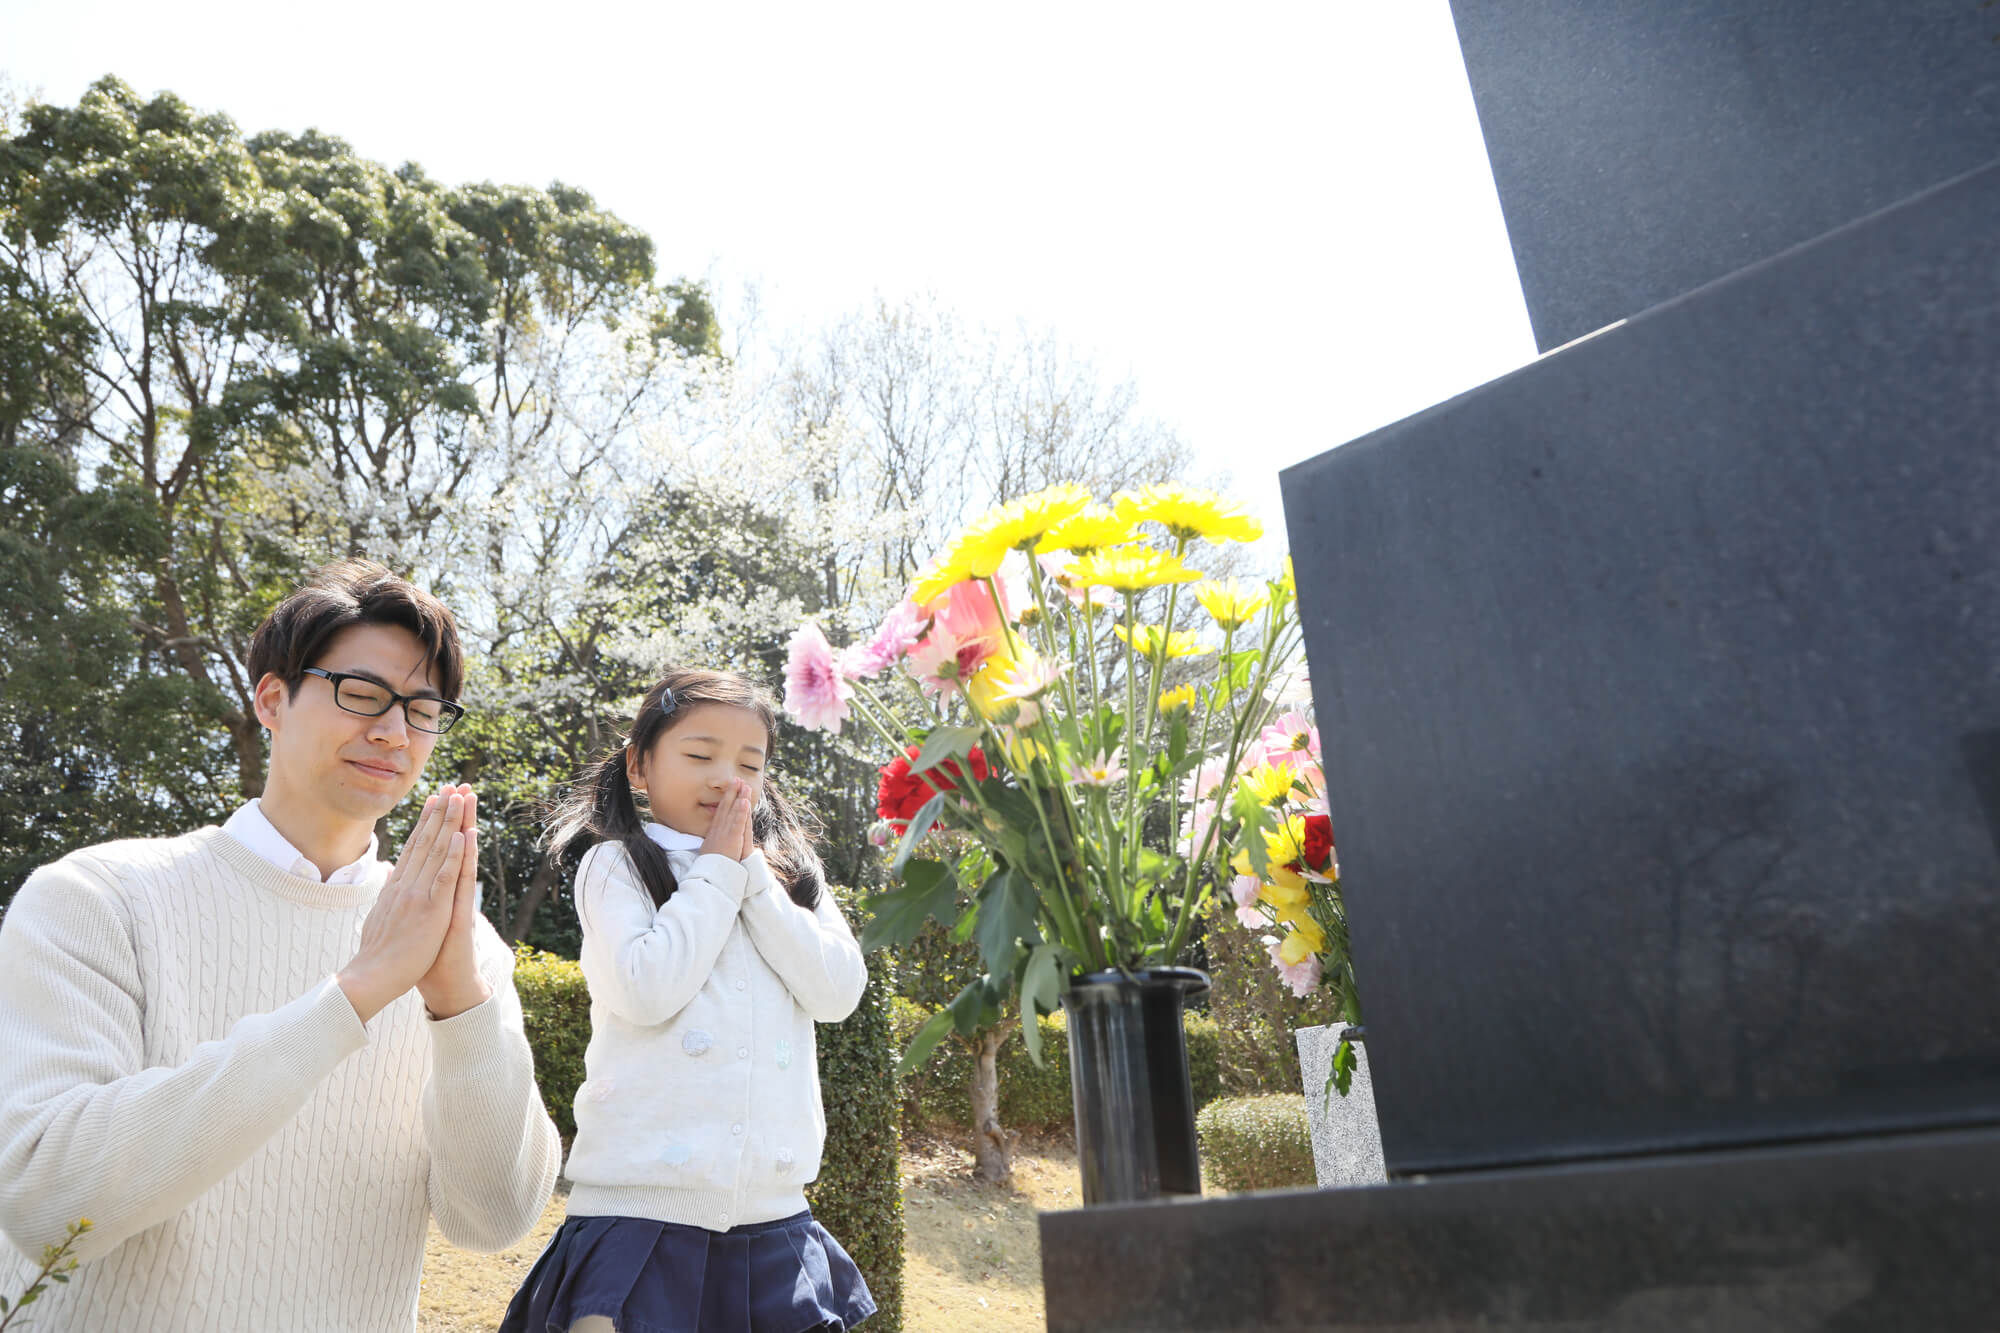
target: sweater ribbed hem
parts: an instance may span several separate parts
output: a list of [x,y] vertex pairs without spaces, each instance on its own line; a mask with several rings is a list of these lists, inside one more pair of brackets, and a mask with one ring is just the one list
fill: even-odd
[[719,1232],[743,1225],[782,1219],[808,1209],[803,1190],[739,1201],[729,1192],[688,1190],[668,1187],[594,1185],[574,1182],[567,1202],[568,1217],[609,1216],[637,1218],[694,1226]]

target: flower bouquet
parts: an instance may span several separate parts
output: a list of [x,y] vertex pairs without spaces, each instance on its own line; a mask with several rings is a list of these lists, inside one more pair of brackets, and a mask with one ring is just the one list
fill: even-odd
[[[1318,729],[1302,711],[1282,713],[1248,748],[1227,785],[1203,772],[1204,804],[1197,807],[1197,819],[1220,817],[1234,820],[1233,839],[1240,846],[1230,861],[1230,890],[1239,924],[1261,933],[1274,968],[1300,998],[1325,985],[1334,992],[1334,1007],[1346,1024],[1359,1025],[1360,1017],[1322,769]],[[1341,1039],[1329,1069],[1329,1083],[1346,1096],[1357,1061],[1351,1041]]]
[[857,717],[885,747],[878,801],[896,887],[870,899],[864,947],[906,944],[932,918],[977,947],[985,973],[918,1032],[903,1060],[912,1066],[953,1027],[969,1035],[1017,1004],[1031,1057],[1041,1060],[1035,1013],[1054,1010],[1074,976],[1167,967],[1178,961],[1207,902],[1223,884],[1235,884],[1240,913],[1286,933],[1274,954],[1298,986],[1307,975],[1347,976],[1330,834],[1315,761],[1317,737],[1276,702],[1292,680],[1300,645],[1291,562],[1272,580],[1207,579],[1187,561],[1194,544],[1256,541],[1261,525],[1222,497],[1177,485],[1150,486],[1100,505],[1080,486],[1060,485],[996,507],[946,546],[868,640],[839,650],[810,622],[792,636],[786,670],[785,708],[801,724],[834,732]]

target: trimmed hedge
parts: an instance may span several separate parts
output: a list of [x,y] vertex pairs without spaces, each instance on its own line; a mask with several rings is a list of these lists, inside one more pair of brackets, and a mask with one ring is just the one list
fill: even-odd
[[[1045,1064],[1036,1067],[1019,1035],[1010,1035],[997,1056],[1000,1124],[1009,1129],[1070,1130],[1073,1119],[1065,1014],[1060,1011],[1039,1017]],[[935,1129],[966,1130],[970,1124],[969,1088],[975,1053],[954,1035],[941,1042],[924,1064],[903,1077],[901,1089],[903,1113],[907,1123]],[[1197,1111],[1222,1094],[1216,1024],[1205,1015],[1188,1011],[1184,1016],[1192,1088]],[[893,1002],[893,1045],[898,1056],[930,1014],[921,1007],[898,996]]]
[[[840,1024],[818,1025],[815,1042],[828,1132],[820,1173],[806,1193],[815,1217],[839,1240],[860,1268],[878,1307],[867,1328],[885,1333],[902,1333],[905,1225],[901,1187],[899,1106],[893,1074],[898,1052],[891,1047],[890,999],[893,986],[889,956],[879,951],[868,955],[869,982],[856,1011]],[[839,895],[857,937],[862,923],[849,893],[840,889]]]
[[575,1095],[585,1078],[585,1054],[590,1033],[589,997],[581,969],[577,962],[521,945],[516,948],[515,984],[522,1003],[525,1029],[534,1060],[537,1083],[546,1106],[559,1131],[566,1154],[575,1134],[572,1107]]
[[[855,1013],[842,1023],[817,1026],[815,1044],[828,1132],[819,1177],[806,1191],[814,1214],[854,1257],[879,1307],[867,1328],[884,1333],[899,1333],[903,1327],[904,1222],[900,1181],[898,1100],[892,1071],[900,1048],[891,1048],[889,1000],[892,987],[886,954],[869,955],[869,984]],[[589,997],[578,963],[522,946],[517,951],[515,979],[542,1098],[568,1149],[575,1132],[571,1103],[584,1078],[584,1057],[589,1035]],[[861,926],[847,890],[834,890],[858,933]]]
[[1217,1186],[1231,1192],[1313,1186],[1317,1183],[1304,1096],[1298,1092],[1216,1100],[1197,1115],[1197,1132],[1206,1174]]

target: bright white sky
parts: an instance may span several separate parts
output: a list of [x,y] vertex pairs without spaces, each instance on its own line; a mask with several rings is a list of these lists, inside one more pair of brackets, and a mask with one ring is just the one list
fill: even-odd
[[822,324],[872,301],[929,293],[971,323],[1054,331],[1114,378],[1132,378],[1144,410],[1176,427],[1276,527],[1276,471],[1524,363],[1534,351],[1446,0],[1317,0],[1204,6],[1076,0],[1053,3],[575,3],[522,7],[352,0],[334,6],[238,0],[0,0],[0,70],[19,90],[70,103],[102,73],[229,114],[247,131],[320,127],[384,162],[418,161],[437,179],[576,184],[655,237],[663,275],[707,277],[728,303],[753,284],[773,329]]

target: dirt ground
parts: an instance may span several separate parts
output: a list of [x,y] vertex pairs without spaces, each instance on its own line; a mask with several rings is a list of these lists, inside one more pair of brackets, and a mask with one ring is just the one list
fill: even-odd
[[[1080,1186],[1073,1145],[1065,1139],[1021,1141],[1014,1152],[1014,1184],[1004,1189],[972,1180],[970,1153],[949,1143],[925,1138],[905,1143],[902,1168],[906,1223],[905,1324],[910,1333],[1001,1333],[1043,1329],[1044,1317],[1036,1211],[1080,1206]],[[432,1227],[420,1306],[419,1333],[484,1333],[495,1328],[513,1293],[564,1216],[565,1198],[559,1194],[528,1241],[499,1255],[481,1255],[453,1248]]]
[[905,1322],[910,1333],[1040,1330],[1045,1327],[1036,1211],[1080,1206],[1080,1182],[1072,1144],[1054,1140],[1022,1142],[1016,1146],[1012,1187],[989,1186],[971,1178],[972,1156],[963,1148],[937,1141],[906,1142],[903,1160],[906,1235]]
[[559,1184],[558,1193],[529,1237],[513,1249],[495,1254],[482,1254],[456,1248],[443,1239],[434,1222],[430,1226],[419,1307],[419,1333],[493,1333],[510,1299],[565,1216],[567,1184]]

